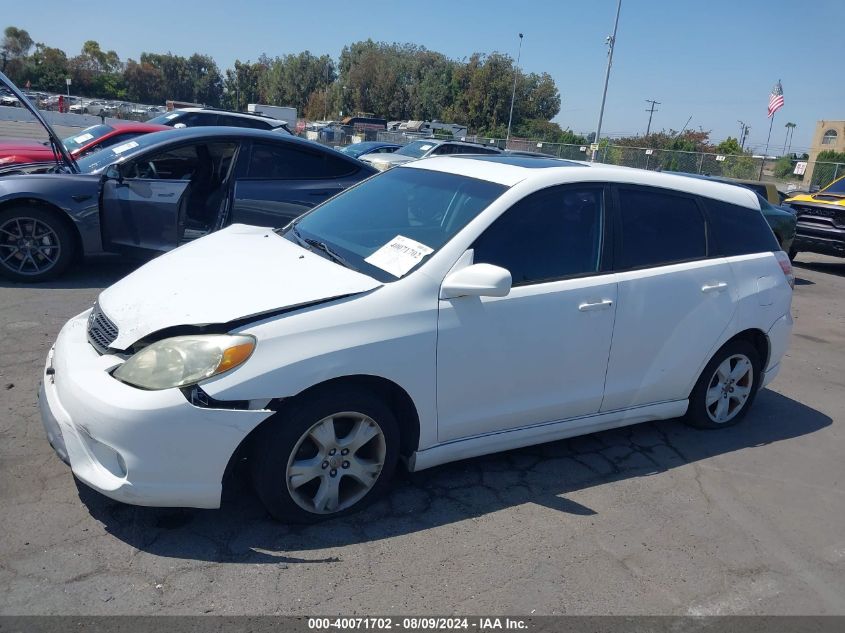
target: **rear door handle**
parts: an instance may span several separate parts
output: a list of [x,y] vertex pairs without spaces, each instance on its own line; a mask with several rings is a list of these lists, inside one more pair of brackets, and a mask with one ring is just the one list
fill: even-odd
[[702,285],[701,291],[706,293],[713,292],[719,292],[727,288],[728,284],[725,282],[717,282],[713,283]]
[[597,310],[606,309],[611,307],[614,301],[607,299],[596,302],[587,302],[579,304],[578,309],[581,311],[592,311]]

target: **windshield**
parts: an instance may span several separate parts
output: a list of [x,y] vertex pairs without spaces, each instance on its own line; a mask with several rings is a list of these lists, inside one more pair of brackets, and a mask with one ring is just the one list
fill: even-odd
[[358,143],[352,144],[339,150],[342,152],[353,157],[357,158],[367,151],[378,145],[376,144],[369,142]]
[[395,154],[417,158],[421,158],[436,145],[430,141],[415,141],[403,147],[395,152]]
[[153,124],[167,125],[171,125],[172,120],[182,114],[181,111],[171,111],[148,120],[147,122]]
[[163,131],[137,136],[131,140],[96,151],[76,161],[82,173],[94,173],[113,163],[122,161],[127,157],[135,154],[165,138],[172,138],[173,131]]
[[826,194],[845,195],[845,176],[835,181],[829,185],[819,193]]
[[324,203],[279,232],[292,241],[302,244],[320,245],[320,251],[336,254],[350,267],[384,282],[394,281],[408,273],[443,246],[470,221],[507,189],[502,185],[458,175],[419,169],[400,168],[388,171],[369,179]]
[[96,140],[100,139],[114,130],[111,126],[101,124],[87,128],[80,133],[63,139],[63,142],[68,151],[73,152],[86,145]]

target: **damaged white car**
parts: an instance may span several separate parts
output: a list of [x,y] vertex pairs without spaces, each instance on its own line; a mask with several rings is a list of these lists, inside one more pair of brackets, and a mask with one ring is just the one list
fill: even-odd
[[649,420],[684,416],[698,426],[714,428],[733,424],[746,414],[758,390],[776,374],[791,331],[791,268],[760,212],[756,196],[746,189],[682,176],[513,155],[429,158],[378,175],[333,198],[281,230],[235,225],[162,255],[101,293],[95,306],[66,323],[47,359],[39,399],[48,440],[81,481],[112,498],[139,505],[218,508],[227,465],[246,457],[259,496],[272,515],[284,521],[310,521],[354,511],[383,492],[400,459],[413,471],[449,461]]

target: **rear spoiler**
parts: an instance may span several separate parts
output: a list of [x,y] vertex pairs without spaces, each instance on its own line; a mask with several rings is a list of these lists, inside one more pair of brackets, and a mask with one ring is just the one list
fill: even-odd
[[40,112],[6,75],[0,72],[0,84],[6,87],[37,120],[47,132],[54,152],[57,152],[69,170],[73,173],[79,173],[80,170],[76,162],[67,150],[62,141]]

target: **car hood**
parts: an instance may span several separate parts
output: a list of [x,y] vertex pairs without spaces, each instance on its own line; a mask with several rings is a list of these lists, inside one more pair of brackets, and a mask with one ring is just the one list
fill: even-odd
[[330,261],[285,239],[269,228],[235,225],[192,242],[153,260],[102,292],[98,300],[100,308],[119,330],[111,347],[122,350],[153,333],[176,326],[221,324],[249,317],[257,317],[283,309],[297,307],[369,291],[382,285],[379,281]]
[[375,154],[373,155],[364,155],[359,159],[367,162],[374,163],[378,162],[396,165],[418,160],[409,156],[394,154]]
[[800,203],[815,203],[821,206],[829,205],[832,206],[845,207],[845,198],[837,195],[827,195],[823,192],[817,192],[812,194],[802,194],[789,198],[784,202],[787,204]]
[[0,157],[6,156],[20,152],[25,152],[42,151],[52,155],[52,150],[40,142],[32,139],[10,139],[0,142]]

